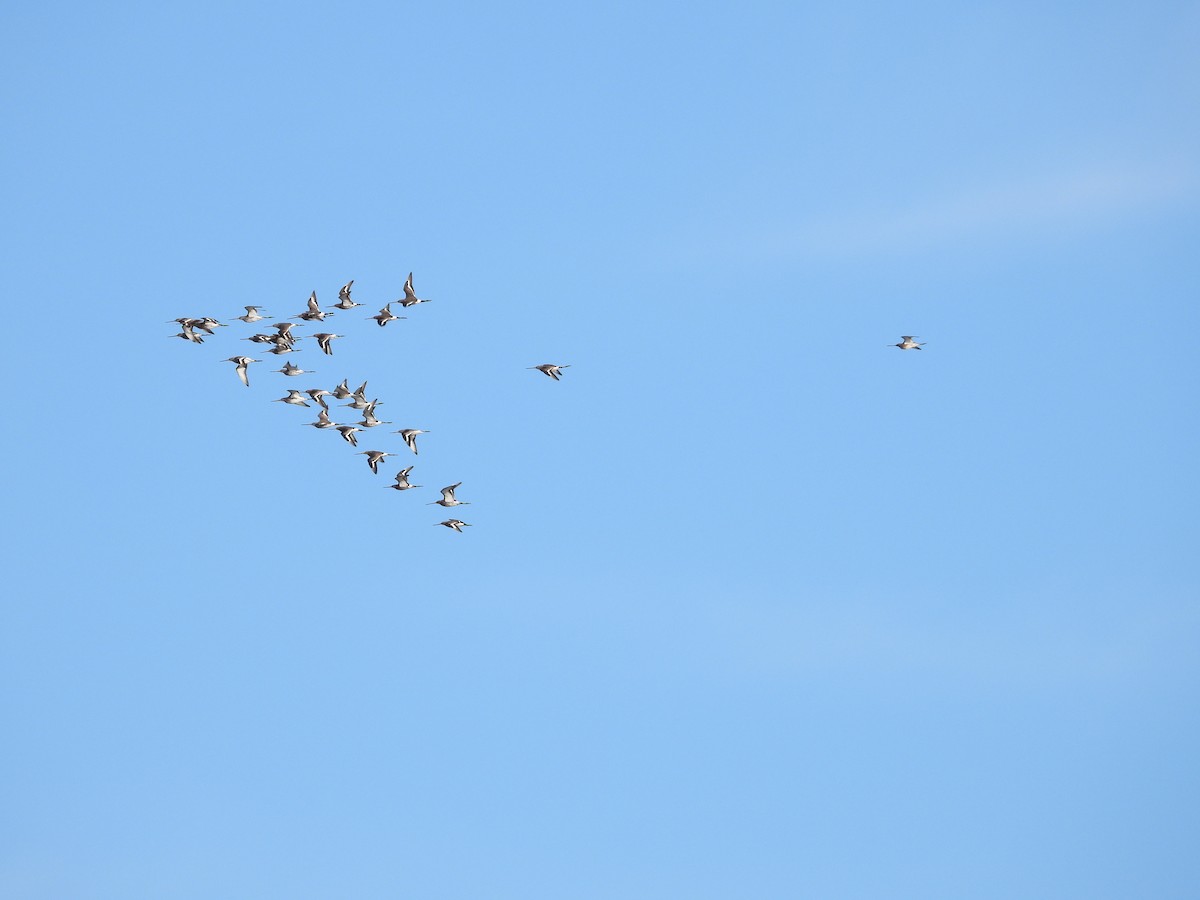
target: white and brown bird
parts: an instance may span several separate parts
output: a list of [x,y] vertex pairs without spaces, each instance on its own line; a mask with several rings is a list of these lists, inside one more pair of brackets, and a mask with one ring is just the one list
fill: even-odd
[[378,314],[369,318],[375,320],[380,327],[384,327],[388,322],[407,318],[403,316],[397,316],[392,313],[390,309],[390,302],[382,308]]
[[293,405],[308,407],[309,403],[305,400],[303,395],[297,390],[289,390],[285,397],[279,398],[271,402],[282,402]]
[[376,450],[370,450],[366,451],[362,451],[358,454],[367,456],[367,461],[369,466],[374,474],[378,474],[379,465],[385,457],[396,455],[387,452]]
[[313,374],[313,370],[304,370],[288,361],[281,369],[271,371],[279,372],[287,376],[295,377],[304,374]]
[[357,446],[356,432],[362,430],[352,425],[335,425],[336,428],[339,432],[344,440],[353,446]]
[[201,318],[188,320],[187,325],[194,329],[200,330],[211,336],[216,333],[212,330],[216,327],[229,327],[210,317]]
[[915,341],[915,336],[902,336],[901,342],[888,346],[894,346],[904,350],[920,350],[925,342],[921,342],[919,343]]
[[364,305],[351,300],[351,289],[354,282],[352,279],[339,290],[339,302],[332,305],[336,308],[343,310],[348,310]]
[[235,319],[251,324],[262,320],[271,318],[273,317],[262,315],[258,306],[245,306],[246,314],[242,316],[235,317]]
[[415,466],[410,466],[402,470],[395,475],[395,484],[386,486],[390,489],[401,491],[422,487],[419,485],[413,485],[409,483],[408,476]]
[[362,410],[363,414],[363,419],[358,423],[363,429],[375,427],[384,424],[393,424],[393,422],[381,420],[378,420],[374,413],[374,407],[377,401],[373,401]]
[[470,527],[470,523],[466,523],[460,520],[453,518],[442,521],[442,522],[436,524],[450,528],[462,534],[462,527]]
[[291,335],[291,331],[298,325],[296,323],[288,322],[279,322],[268,327],[276,329],[279,335],[293,341],[295,338]]
[[398,301],[402,307],[406,308],[420,303],[431,302],[430,300],[417,297],[413,287],[413,273],[410,273],[404,285],[404,298]]
[[311,426],[320,429],[325,429],[338,427],[338,423],[334,423],[330,418],[327,408],[323,408],[319,411],[317,421],[308,423],[303,423],[307,426]]
[[368,402],[365,397],[366,381],[353,392],[349,394],[351,402],[344,405],[362,411],[370,410],[372,413],[376,405],[380,405],[380,401],[376,399]]
[[403,429],[396,432],[401,435],[407,446],[411,449],[414,454],[418,454],[416,439],[418,435],[431,432],[425,430],[417,429]]
[[319,404],[322,408],[327,410],[328,406],[323,398],[327,396],[332,396],[331,392],[327,390],[318,388],[319,389],[309,389],[304,392],[313,400]]
[[236,366],[236,373],[243,384],[249,387],[247,370],[250,363],[262,362],[243,356],[237,356],[226,359],[225,361],[235,362]]
[[329,333],[316,333],[312,336],[317,339],[319,348],[327,355],[332,355],[331,340],[345,336]]
[[469,502],[456,500],[454,493],[457,487],[461,486],[462,481],[453,485],[445,487],[441,489],[442,499],[434,501],[426,505],[439,505],[448,508],[460,505],[470,505]]
[[535,369],[552,378],[557,381],[560,380],[561,370],[570,367],[569,365],[544,364],[526,368]]
[[307,302],[307,307],[306,311],[296,316],[290,317],[310,321],[322,321],[328,316],[334,314],[320,310],[315,289],[311,294]]
[[353,394],[348,387],[348,379],[344,379],[340,384],[336,386],[332,395],[336,399],[346,399],[352,397]]

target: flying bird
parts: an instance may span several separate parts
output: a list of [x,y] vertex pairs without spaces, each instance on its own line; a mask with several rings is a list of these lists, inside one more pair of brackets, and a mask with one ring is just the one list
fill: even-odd
[[326,396],[332,396],[331,392],[327,390],[318,388],[319,389],[309,389],[304,392],[313,400],[319,404],[323,409],[327,410],[328,406],[323,398]]
[[293,405],[308,407],[309,404],[298,390],[289,390],[287,396],[279,398],[271,402],[282,402]]
[[561,370],[570,367],[569,365],[544,364],[526,368],[535,369],[541,372],[557,381],[560,380]]
[[901,342],[888,346],[894,346],[904,350],[920,350],[925,342],[921,342],[919,343],[915,341],[915,336],[902,336]]
[[375,320],[380,327],[384,327],[388,322],[407,318],[402,316],[397,316],[392,313],[390,309],[390,302],[380,309],[379,314],[368,318]]
[[402,470],[395,475],[395,484],[386,486],[390,489],[401,491],[422,487],[419,485],[413,485],[409,483],[408,476],[411,472],[414,466],[410,466]]
[[249,324],[271,318],[270,316],[264,316],[260,314],[260,308],[256,306],[245,306],[246,314],[235,318]]
[[363,305],[352,300],[350,295],[352,286],[354,282],[351,280],[340,289],[339,294],[339,302],[333,307],[343,310],[348,310]]
[[448,527],[462,534],[462,528],[465,526],[470,528],[470,524],[457,519],[451,518],[436,524]]
[[357,446],[357,440],[355,433],[362,430],[354,426],[348,425],[337,425],[336,427],[343,439],[353,446]]
[[249,387],[247,371],[248,365],[251,363],[262,362],[243,356],[236,356],[224,360],[236,363],[236,373],[243,384]]
[[432,505],[436,504],[447,508],[459,505],[470,505],[469,502],[457,500],[454,495],[455,489],[460,486],[462,481],[453,485],[441,488],[442,500],[434,501],[426,505]]
[[205,317],[200,319],[193,319],[188,322],[192,328],[201,330],[210,336],[214,334],[213,327],[229,327],[210,317]]
[[320,429],[325,429],[338,427],[337,423],[332,422],[326,408],[322,408],[319,412],[317,421],[303,424]]
[[287,376],[298,376],[302,374],[313,374],[313,370],[304,370],[288,361],[281,369],[271,371],[279,372]]
[[357,455],[366,455],[368,464],[374,474],[378,474],[378,468],[381,461],[386,457],[396,455],[377,450],[370,450],[366,451],[362,451]]
[[389,421],[378,420],[374,413],[374,408],[376,401],[373,401],[363,409],[363,419],[358,424],[363,428],[370,428],[385,424],[394,424]]
[[418,298],[413,287],[413,275],[411,271],[404,285],[404,298],[398,301],[404,308],[424,302],[432,302],[427,299]]
[[404,441],[414,454],[418,454],[416,443],[417,436],[421,434],[430,432],[419,429],[405,429],[395,432],[401,435]]
[[342,335],[327,333],[316,333],[313,335],[317,340],[319,348],[327,355],[332,355],[331,341],[336,338],[345,337]]
[[322,321],[327,317],[334,314],[319,309],[316,292],[314,289],[307,302],[307,308],[305,312],[290,318],[297,318],[308,321]]
[[273,323],[270,327],[275,328],[280,336],[284,336],[292,340],[290,332],[297,326],[296,323],[288,322]]

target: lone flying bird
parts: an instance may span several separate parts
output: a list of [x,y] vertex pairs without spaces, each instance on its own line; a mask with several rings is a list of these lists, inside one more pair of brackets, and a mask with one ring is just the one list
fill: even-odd
[[470,528],[470,524],[457,519],[451,518],[436,524],[448,527],[462,534],[462,528],[465,526]]
[[888,346],[894,346],[904,350],[920,350],[925,342],[921,342],[919,343],[915,341],[915,336],[902,336],[901,342]]
[[557,381],[560,380],[561,369],[571,367],[568,365],[544,364],[526,368],[535,369],[541,372]]

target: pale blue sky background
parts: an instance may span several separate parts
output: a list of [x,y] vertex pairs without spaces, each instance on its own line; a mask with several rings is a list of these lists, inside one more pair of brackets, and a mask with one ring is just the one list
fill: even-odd
[[[822,898],[1193,898],[1200,894],[1196,416],[1200,215],[1200,6],[1195,3],[641,4],[48,4],[9,5],[3,15],[3,242],[8,282],[5,572],[0,639],[0,896],[32,900],[391,897],[443,900]],[[327,304],[350,277],[364,309],[328,321],[343,338],[328,359],[309,344],[295,359],[318,376],[291,380],[254,366],[248,391],[222,359],[251,346],[223,333],[200,347],[169,338],[176,315],[233,317],[249,302],[293,316],[313,288]],[[369,379],[382,418],[430,430],[418,459],[389,459],[378,477],[334,435],[300,427],[310,412],[268,402],[289,387],[330,386]],[[382,331],[364,318],[399,293],[409,270],[430,303]],[[464,535],[437,528],[436,487],[462,480]],[[423,491],[382,491],[401,460]],[[560,384],[524,368],[545,361],[572,364]],[[929,342],[920,354],[886,347],[910,332]],[[404,451],[391,433],[362,446]]]

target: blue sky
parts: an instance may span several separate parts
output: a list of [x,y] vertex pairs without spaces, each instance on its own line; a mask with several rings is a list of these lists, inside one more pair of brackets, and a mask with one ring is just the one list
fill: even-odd
[[[2,365],[15,396],[5,457],[7,597],[1,606],[0,895],[25,898],[743,898],[1190,898],[1200,892],[1195,831],[1198,675],[1196,348],[1200,187],[1196,3],[1000,4],[456,4],[49,4],[3,13],[9,343]],[[223,359],[251,347],[239,322],[199,347],[169,338],[175,316],[234,317],[250,302],[291,317],[314,288],[325,305],[351,277],[362,309],[333,318],[334,357],[302,344],[302,380],[253,367],[248,391]],[[393,428],[425,427],[420,456],[388,458],[377,477],[334,435],[303,427],[311,412],[269,402],[291,387],[331,386],[369,380],[389,432],[360,445],[407,454]],[[429,303],[382,330],[365,318],[399,295],[408,271]],[[460,481],[466,534],[437,527],[436,488]],[[420,491],[381,490],[409,462]],[[560,384],[526,368],[543,362],[571,364]],[[886,346],[913,332],[929,343],[920,354]]]

